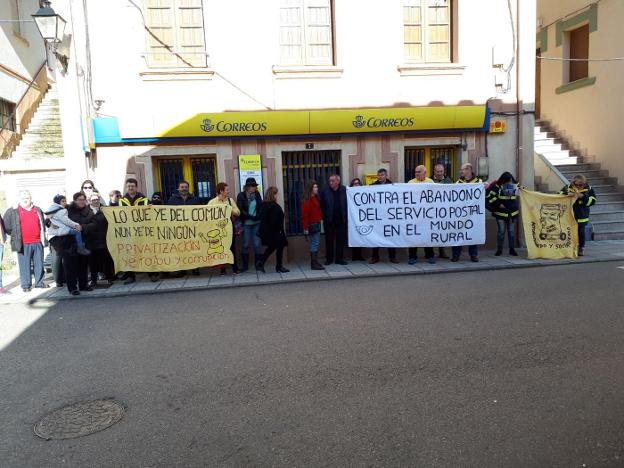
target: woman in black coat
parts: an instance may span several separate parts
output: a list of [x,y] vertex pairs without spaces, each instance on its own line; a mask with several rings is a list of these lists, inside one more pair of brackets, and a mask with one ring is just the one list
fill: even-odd
[[265,272],[264,268],[264,264],[270,255],[276,251],[276,272],[281,273],[286,273],[290,271],[283,267],[283,250],[288,244],[284,229],[284,213],[281,207],[277,202],[278,189],[275,187],[269,187],[266,192],[261,215],[261,220],[259,234],[263,245],[267,246],[262,259],[262,264],[258,266],[259,271]]
[[92,234],[88,239],[88,245],[91,252],[89,265],[90,275],[89,287],[97,287],[98,275],[102,274],[110,286],[114,278],[114,270],[113,261],[108,250],[106,240],[108,223],[102,209],[99,194],[93,193],[90,198],[90,206],[94,219],[94,228]]
[[[51,241],[53,247],[62,258],[68,291],[73,295],[79,295],[81,291],[90,291],[93,289],[88,284],[88,268],[89,256],[81,255],[77,255],[75,241],[73,236],[54,236]],[[93,234],[95,227],[95,220],[91,208],[87,205],[85,193],[79,192],[73,195],[73,203],[67,207],[69,218],[81,225],[83,236],[87,245],[89,245],[90,239]]]

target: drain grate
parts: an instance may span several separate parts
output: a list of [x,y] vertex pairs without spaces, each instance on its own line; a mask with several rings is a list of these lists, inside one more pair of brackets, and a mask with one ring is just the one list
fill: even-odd
[[72,404],[53,411],[42,418],[34,427],[34,433],[41,438],[48,440],[60,440],[81,437],[101,431],[113,425],[121,420],[125,412],[124,404],[111,399],[101,399]]

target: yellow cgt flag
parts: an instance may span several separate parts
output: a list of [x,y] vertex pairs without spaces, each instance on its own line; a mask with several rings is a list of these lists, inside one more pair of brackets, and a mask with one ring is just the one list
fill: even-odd
[[520,192],[523,227],[528,250],[528,259],[534,259],[538,258],[549,259],[577,258],[578,230],[573,211],[574,198],[569,196],[545,194],[521,189]]

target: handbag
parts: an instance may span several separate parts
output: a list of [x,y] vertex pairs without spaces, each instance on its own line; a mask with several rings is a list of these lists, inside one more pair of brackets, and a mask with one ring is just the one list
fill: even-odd
[[[232,215],[231,217],[231,221],[233,225],[233,235],[235,236],[239,236],[243,234],[244,228],[242,221],[241,221],[239,216],[236,216]],[[230,198],[228,198],[228,202],[232,207]]]
[[308,232],[309,234],[313,234],[320,233],[321,229],[321,223],[319,222],[315,222],[317,223],[310,223],[308,228]]

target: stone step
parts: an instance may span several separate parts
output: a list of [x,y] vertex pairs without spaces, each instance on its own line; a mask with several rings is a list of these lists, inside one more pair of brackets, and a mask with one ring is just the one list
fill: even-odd
[[579,171],[597,170],[601,168],[600,163],[577,163],[579,164],[566,165],[558,166],[558,168],[561,172],[574,171],[578,170]]
[[599,199],[597,196],[597,201],[596,205],[598,206],[602,204],[602,203],[613,202],[624,202],[624,193],[617,192],[615,193],[604,194],[599,197]]
[[624,219],[619,221],[595,221],[597,222],[592,221],[593,230],[597,233],[613,232],[617,232],[624,231]]
[[592,223],[596,222],[613,221],[617,221],[624,222],[624,210],[599,212],[596,212],[592,210],[590,214],[590,218]]
[[534,147],[535,151],[539,153],[546,152],[551,152],[562,151],[563,149],[562,145],[558,143],[552,143],[550,142],[542,144],[540,141],[536,140],[534,143]]
[[569,150],[557,150],[549,151],[546,150],[542,151],[537,151],[549,160],[552,159],[557,159],[573,157],[573,155],[571,155]]
[[552,158],[554,159],[548,159],[551,164],[558,167],[559,166],[563,166],[567,165],[574,164],[580,159],[576,157],[569,157],[567,158],[562,158],[558,159]]
[[619,193],[618,188],[617,186],[613,185],[594,185],[592,187],[597,195],[599,196],[603,194],[618,193]]
[[559,169],[561,173],[569,179],[576,175],[584,175],[588,178],[605,177],[609,177],[609,171],[601,169],[583,170],[563,170]]
[[587,179],[587,183],[592,186],[597,185],[616,185],[617,183],[617,178],[613,177],[603,177],[599,176],[597,177],[588,177]]
[[591,213],[599,213],[615,211],[624,211],[624,200],[618,201],[602,201],[603,196],[598,197],[598,201],[591,208]]
[[624,239],[624,230],[622,231],[605,232],[601,233],[594,233],[593,241],[594,240],[598,241],[603,240],[620,240]]

